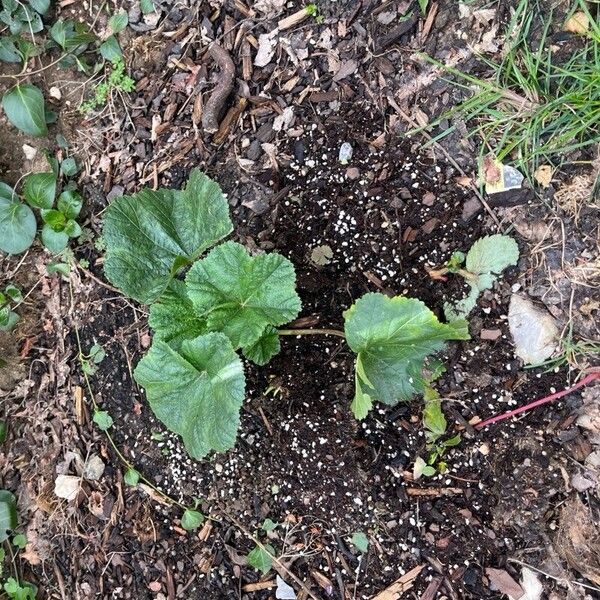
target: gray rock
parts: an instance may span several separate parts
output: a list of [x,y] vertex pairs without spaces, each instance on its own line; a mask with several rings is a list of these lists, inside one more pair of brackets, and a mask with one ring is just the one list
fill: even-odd
[[517,294],[513,294],[510,301],[508,318],[509,328],[515,344],[515,355],[522,359],[525,364],[540,364],[551,356],[557,347],[558,328],[553,317],[546,311],[535,306],[531,300]]

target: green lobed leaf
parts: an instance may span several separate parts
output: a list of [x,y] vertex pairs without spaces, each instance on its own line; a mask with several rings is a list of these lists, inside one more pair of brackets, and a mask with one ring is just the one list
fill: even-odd
[[257,570],[259,570],[263,575],[271,570],[273,562],[272,556],[275,556],[275,550],[270,544],[266,544],[262,547],[257,545],[247,556],[248,564]]
[[30,135],[37,137],[46,136],[48,131],[46,123],[45,106],[43,95],[39,88],[30,84],[19,84],[6,91],[2,98],[2,106],[9,121],[20,130]]
[[56,192],[56,179],[53,172],[43,172],[41,173],[33,173],[28,175],[24,178],[23,191],[23,195],[28,204],[37,208],[49,209],[53,205]]
[[353,533],[351,540],[352,544],[362,553],[366,553],[369,545],[369,541],[365,533],[360,531]]
[[10,600],[36,600],[38,589],[34,584],[23,581],[19,582],[15,578],[9,577],[3,585],[4,589]]
[[17,526],[17,514],[16,501],[14,495],[10,492],[6,490],[0,490],[0,543],[1,543],[8,539],[10,530],[14,530]]
[[441,402],[438,397],[434,397],[426,401],[423,413],[423,426],[433,435],[429,436],[433,439],[437,439],[445,433],[447,426],[446,420],[441,408]]
[[243,353],[245,357],[260,366],[267,364],[280,350],[280,344],[279,335],[274,327],[268,326],[257,341],[243,349]]
[[169,283],[175,261],[182,257],[190,264],[205,251],[231,232],[233,227],[229,215],[228,204],[218,184],[198,170],[193,170],[184,191],[162,189],[157,191],[145,189],[135,195],[118,198],[111,203],[106,212],[103,235],[107,248],[105,271],[107,278],[127,295],[141,302],[149,304],[159,298]]
[[126,485],[134,487],[138,485],[140,479],[140,475],[138,471],[132,468],[128,468],[124,476],[124,480]]
[[182,436],[187,451],[193,458],[200,459],[213,450],[226,451],[234,446],[239,424],[239,412],[244,399],[245,380],[241,361],[233,349],[227,337],[220,333],[209,333],[190,340],[183,340],[179,349],[175,350],[165,342],[154,339],[149,353],[139,362],[134,372],[134,379],[145,389],[150,406],[157,417],[172,431]]
[[114,421],[110,415],[107,411],[96,411],[93,416],[93,422],[98,426],[101,431],[106,431],[112,427]]
[[191,531],[198,528],[205,520],[204,515],[199,511],[190,509],[186,509],[182,515],[181,524],[182,528],[187,531]]
[[34,242],[37,226],[34,214],[30,207],[20,202],[10,187],[0,182],[0,250],[10,254],[18,254],[24,252]]
[[295,272],[291,261],[276,253],[262,254],[252,257],[242,245],[229,241],[215,248],[203,259],[194,263],[187,276],[188,294],[198,314],[206,319],[208,330],[225,332],[235,348],[250,349],[261,337],[268,326],[280,326],[292,320],[299,314],[301,306],[300,299],[295,290]]
[[149,315],[149,325],[155,332],[155,338],[170,343],[172,347],[178,347],[184,339],[192,339],[207,331],[205,320],[197,317],[192,303],[187,294],[187,288],[184,282],[173,279],[159,300],[151,305]]
[[11,310],[9,306],[3,306],[0,310],[0,331],[11,331],[20,319],[19,315],[12,310]]
[[[356,370],[357,392],[354,404],[369,410],[361,396],[368,395],[369,401],[376,400],[392,405],[403,400],[409,400],[414,394],[423,392],[427,382],[423,375],[424,360],[428,356],[440,350],[446,340],[469,339],[467,323],[463,321],[447,324],[440,323],[434,314],[419,300],[399,296],[390,298],[382,294],[368,293],[344,313],[346,338],[349,346],[357,355],[357,366]],[[356,411],[362,416],[366,412],[362,411]]]
[[519,257],[519,250],[516,241],[511,237],[499,234],[479,238],[471,247],[467,254],[465,266],[468,272],[479,275],[486,273],[492,273],[499,274],[510,265],[516,265]]
[[68,157],[63,160],[60,164],[60,169],[61,173],[67,177],[72,177],[76,175],[79,169],[76,160],[72,157]]

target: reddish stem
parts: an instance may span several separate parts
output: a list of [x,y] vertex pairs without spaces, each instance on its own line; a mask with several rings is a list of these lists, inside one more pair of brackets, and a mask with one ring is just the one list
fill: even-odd
[[553,401],[567,395],[580,388],[597,379],[600,379],[600,373],[596,372],[593,372],[571,387],[530,403],[526,405],[508,412],[487,419],[475,425],[474,428],[479,430],[489,425],[509,418],[539,406]]

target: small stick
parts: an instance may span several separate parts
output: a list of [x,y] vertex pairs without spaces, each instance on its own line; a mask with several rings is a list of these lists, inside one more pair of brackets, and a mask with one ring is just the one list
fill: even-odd
[[281,31],[288,29],[302,22],[310,16],[311,12],[308,8],[304,8],[283,19],[278,22],[278,29]]
[[222,113],[224,105],[234,86],[235,66],[228,52],[216,42],[210,46],[209,51],[210,54],[220,68],[220,79],[210,96],[205,105],[202,117],[202,121],[203,129],[208,133],[214,133],[218,131],[219,127],[219,120]]
[[574,385],[560,392],[555,393],[516,409],[487,419],[475,425],[475,429],[479,430],[489,425],[506,419],[532,409],[538,406],[548,403],[565,396],[595,380],[600,379],[600,372],[593,372]]

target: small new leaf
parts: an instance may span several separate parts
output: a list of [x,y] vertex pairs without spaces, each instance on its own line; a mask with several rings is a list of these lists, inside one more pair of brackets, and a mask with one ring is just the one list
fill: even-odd
[[274,253],[251,256],[243,246],[234,242],[227,242],[215,248],[203,259],[194,264],[187,275],[188,294],[199,316],[205,318],[209,331],[221,331],[229,338],[236,349],[240,347],[251,353],[254,345],[261,337],[269,325],[278,326],[289,322],[297,316],[301,307],[300,299],[295,290],[295,272],[292,263],[281,255]]
[[197,316],[192,303],[187,294],[187,288],[184,282],[173,279],[158,302],[153,303],[150,307],[149,318],[149,325],[155,332],[156,338],[169,343],[173,347],[178,347],[184,339],[192,339],[203,333],[207,332],[206,321]]
[[276,554],[274,549],[270,544],[266,544],[262,547],[257,545],[247,556],[248,564],[258,570],[264,575],[271,570],[273,562],[273,556]]
[[138,471],[132,468],[128,468],[124,476],[124,480],[126,485],[134,487],[138,485],[140,479],[140,475]]
[[105,411],[96,411],[93,416],[93,420],[96,424],[102,431],[106,431],[111,428],[113,424],[113,420],[109,413]]
[[134,379],[145,388],[149,403],[156,416],[172,431],[182,436],[186,449],[193,458],[200,459],[213,450],[225,451],[233,447],[239,425],[239,413],[245,394],[245,380],[241,361],[234,351],[227,337],[220,333],[210,333],[191,340],[183,340],[177,350],[160,340],[154,340],[150,351],[138,364],[134,372]]
[[367,537],[364,532],[361,531],[354,533],[351,539],[352,544],[356,547],[358,551],[362,553],[366,553],[369,545],[369,541]]
[[190,531],[198,528],[205,520],[204,515],[198,511],[190,509],[186,509],[182,517],[181,522],[181,527],[187,531]]

